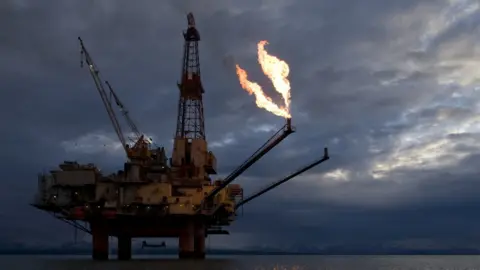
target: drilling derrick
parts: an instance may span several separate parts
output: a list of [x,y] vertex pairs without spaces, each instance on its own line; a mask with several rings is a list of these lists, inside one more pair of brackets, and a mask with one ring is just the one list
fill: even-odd
[[204,91],[201,80],[198,43],[200,40],[200,35],[195,25],[195,21],[192,13],[187,14],[188,28],[183,34],[184,40],[184,47],[181,80],[177,83],[179,91],[178,114],[176,131],[174,142],[171,164],[174,179],[181,180],[183,186],[185,183],[196,185],[211,181],[207,174],[215,174],[215,158],[213,154],[207,151],[207,146],[204,123],[203,102],[202,98]]
[[183,34],[185,40],[184,45],[183,62],[182,67],[181,80],[178,84],[180,95],[178,106],[178,117],[176,134],[176,138],[186,139],[187,138],[205,140],[203,109],[203,103],[202,98],[204,91],[201,80],[199,56],[198,43],[200,40],[200,36],[198,31],[195,26],[193,15],[191,13],[187,15],[188,23],[188,29]]

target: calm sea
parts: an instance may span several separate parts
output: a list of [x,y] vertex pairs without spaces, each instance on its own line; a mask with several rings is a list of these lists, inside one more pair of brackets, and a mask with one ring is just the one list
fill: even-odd
[[179,261],[171,257],[136,257],[131,261],[121,262],[113,260],[104,262],[92,262],[89,257],[69,256],[50,257],[46,256],[0,256],[0,270],[23,270],[28,269],[37,270],[41,269],[50,270],[88,270],[92,269],[105,270],[187,270],[262,270],[267,269],[272,270],[335,269],[372,270],[376,269],[393,270],[407,269],[411,270],[418,269],[467,270],[480,269],[480,256],[221,256],[211,257],[204,261]]

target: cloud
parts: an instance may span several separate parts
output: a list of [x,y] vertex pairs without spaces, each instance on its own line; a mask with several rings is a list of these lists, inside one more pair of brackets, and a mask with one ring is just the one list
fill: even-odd
[[98,154],[99,152],[106,151],[106,152],[118,155],[124,155],[123,148],[122,144],[114,137],[109,137],[103,134],[97,134],[93,133],[84,135],[75,140],[63,141],[61,144],[64,149],[68,152],[79,152],[85,154]]

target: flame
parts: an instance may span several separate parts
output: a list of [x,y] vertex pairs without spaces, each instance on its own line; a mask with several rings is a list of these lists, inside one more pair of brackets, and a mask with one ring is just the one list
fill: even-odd
[[290,89],[290,83],[287,78],[289,74],[290,70],[288,65],[285,61],[281,60],[276,57],[269,54],[265,49],[265,45],[269,43],[266,41],[261,41],[257,44],[258,52],[258,60],[263,72],[271,81],[276,91],[281,94],[284,101],[284,106],[279,106],[272,101],[272,99],[265,94],[261,86],[254,82],[249,81],[247,72],[237,64],[236,67],[236,71],[241,85],[250,95],[254,94],[256,99],[256,104],[259,108],[263,108],[276,115],[286,118],[291,118],[290,111],[290,104],[291,100]]

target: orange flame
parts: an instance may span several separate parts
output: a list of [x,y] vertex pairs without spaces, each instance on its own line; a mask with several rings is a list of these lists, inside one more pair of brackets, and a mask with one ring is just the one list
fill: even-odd
[[249,81],[247,72],[238,65],[236,65],[236,71],[241,85],[250,95],[254,93],[256,100],[256,104],[259,108],[263,108],[276,115],[287,118],[291,118],[290,111],[290,104],[291,100],[290,89],[290,83],[287,78],[289,74],[289,66],[285,61],[281,60],[274,56],[268,54],[264,47],[269,43],[266,41],[260,41],[257,46],[258,50],[258,60],[261,66],[263,72],[271,81],[276,91],[281,94],[285,102],[284,106],[279,106],[272,101],[272,99],[265,94],[261,86],[254,82]]

